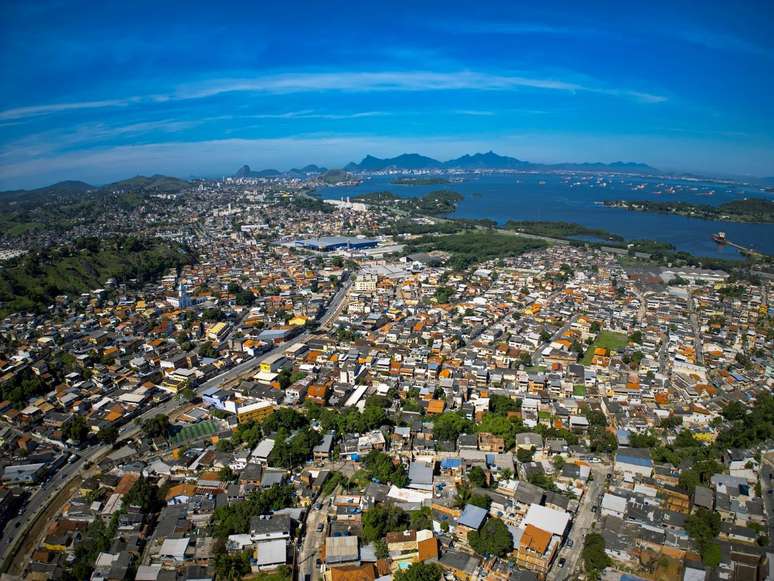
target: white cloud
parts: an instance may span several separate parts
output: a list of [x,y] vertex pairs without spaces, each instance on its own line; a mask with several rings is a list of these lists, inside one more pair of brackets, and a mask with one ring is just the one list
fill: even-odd
[[124,106],[142,100],[136,96],[124,99],[118,99],[91,101],[76,102],[14,108],[0,111],[0,120],[9,120],[20,119],[39,116],[68,111],[86,109],[97,109]]
[[171,92],[117,99],[86,101],[12,108],[0,112],[0,121],[21,119],[77,110],[116,108],[136,104],[160,103],[207,98],[234,92],[278,94],[325,92],[348,92],[353,93],[380,92],[461,91],[508,91],[527,89],[568,92],[588,92],[626,98],[645,103],[657,103],[667,100],[664,96],[620,88],[611,88],[592,80],[582,82],[538,76],[461,70],[454,72],[412,71],[350,72],[295,72],[243,78],[230,78],[198,83],[182,84]]

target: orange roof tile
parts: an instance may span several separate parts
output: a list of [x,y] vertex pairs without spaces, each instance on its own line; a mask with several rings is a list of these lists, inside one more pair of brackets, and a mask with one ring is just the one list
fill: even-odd
[[526,526],[520,542],[520,548],[528,549],[541,554],[545,553],[546,550],[551,539],[551,533],[543,530],[533,525],[530,524]]

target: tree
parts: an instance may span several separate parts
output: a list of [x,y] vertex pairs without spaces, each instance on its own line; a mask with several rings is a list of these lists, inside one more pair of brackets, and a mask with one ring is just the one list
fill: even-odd
[[468,543],[475,551],[481,555],[491,555],[503,557],[513,550],[513,539],[510,532],[502,520],[495,518],[490,518],[479,531],[473,531],[469,532],[467,537]]
[[715,567],[720,561],[720,553],[718,544],[713,540],[719,535],[721,523],[720,515],[716,512],[703,508],[699,508],[695,513],[688,516],[686,520],[685,529],[697,545],[705,565]]
[[507,415],[507,412],[521,410],[521,400],[515,400],[509,397],[495,394],[490,396],[489,405],[489,410],[493,413],[501,415]]
[[160,414],[147,419],[142,422],[143,431],[151,438],[160,437],[166,437],[170,431],[171,425],[168,416],[164,414]]
[[733,421],[744,419],[747,413],[747,407],[739,401],[732,401],[726,406],[721,413],[726,420]]
[[408,478],[404,466],[400,461],[396,461],[388,455],[382,452],[373,449],[364,459],[363,463],[372,476],[382,483],[392,483],[399,487],[402,487],[408,484]]
[[521,463],[526,463],[531,462],[534,454],[535,450],[534,446],[529,448],[522,448],[520,447],[517,451],[517,460]]
[[594,452],[610,453],[616,450],[618,446],[616,436],[605,429],[600,427],[594,427],[589,430],[590,450]]
[[112,425],[107,427],[103,428],[97,433],[97,437],[100,442],[111,445],[117,441],[119,433],[117,428]]
[[440,581],[442,578],[442,569],[438,564],[434,563],[417,562],[412,564],[407,569],[398,569],[394,576],[395,581]]
[[410,527],[415,530],[433,529],[432,515],[429,507],[424,507],[410,512],[409,511],[410,519]]
[[218,358],[218,351],[214,347],[210,341],[204,343],[199,347],[198,351],[199,357],[210,358]]
[[690,431],[684,429],[679,432],[676,437],[674,443],[675,447],[682,448],[688,447],[692,447],[701,446],[700,442],[695,439],[693,435]]
[[219,479],[224,482],[232,482],[237,480],[237,474],[228,466],[224,466],[219,472]]
[[658,440],[655,435],[649,432],[640,433],[631,433],[629,438],[630,446],[634,448],[651,448],[658,445]]
[[217,508],[213,516],[213,530],[216,537],[223,539],[232,534],[249,532],[249,525],[251,517],[265,514],[295,505],[295,492],[292,486],[276,484],[267,489],[254,491],[245,501],[231,503]]
[[460,434],[472,432],[475,426],[471,421],[464,418],[461,414],[454,412],[445,412],[434,417],[433,422],[433,435],[436,440],[455,442]]
[[594,579],[598,579],[602,571],[611,564],[611,560],[605,551],[605,541],[603,536],[598,533],[590,533],[586,535],[581,556],[583,560],[585,570],[589,578]]
[[76,415],[62,427],[62,432],[64,440],[71,440],[80,443],[85,439],[89,432],[89,427],[84,417],[80,415]]
[[244,575],[250,573],[251,567],[249,557],[249,552],[243,552],[233,555],[223,551],[216,556],[215,563],[215,570],[218,581],[222,580],[233,581],[241,580]]
[[405,530],[410,525],[410,519],[409,515],[399,508],[393,505],[387,504],[378,504],[363,513],[362,520],[362,536],[363,540],[369,543],[385,537],[386,533],[401,530]]
[[141,475],[124,497],[123,500],[124,506],[137,506],[141,508],[142,512],[147,513],[157,512],[163,504],[163,500],[159,497],[159,488]]
[[479,488],[483,488],[487,486],[487,478],[486,474],[482,468],[478,466],[473,466],[468,472],[468,478],[472,484]]
[[437,288],[435,292],[434,297],[437,303],[444,304],[449,303],[451,296],[455,293],[454,289],[446,286],[442,286]]
[[375,555],[377,559],[384,559],[388,558],[389,554],[387,543],[384,539],[380,538],[374,542]]

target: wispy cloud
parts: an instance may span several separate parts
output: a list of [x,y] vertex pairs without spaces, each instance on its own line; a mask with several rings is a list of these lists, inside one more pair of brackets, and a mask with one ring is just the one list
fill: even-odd
[[452,33],[463,34],[532,35],[571,36],[594,36],[607,35],[607,31],[579,26],[568,26],[534,22],[484,21],[467,20],[463,21],[446,22],[442,21],[431,25],[435,28]]
[[698,46],[715,50],[740,53],[761,56],[769,58],[774,58],[774,49],[761,46],[748,39],[729,34],[720,33],[708,30],[686,28],[674,32],[674,36],[682,40]]
[[310,110],[291,111],[278,113],[254,114],[235,117],[233,118],[258,119],[313,119],[334,120],[355,119],[373,117],[380,117],[393,115],[393,112],[385,111],[368,111],[348,113],[326,113],[310,109]]
[[453,113],[458,115],[477,116],[493,116],[497,114],[493,111],[483,110],[459,109],[461,110],[454,110]]
[[0,120],[13,120],[46,115],[56,113],[76,110],[89,109],[98,109],[125,106],[144,100],[139,97],[129,97],[131,98],[61,103],[35,106],[19,107],[0,111]]
[[240,78],[229,78],[199,83],[182,84],[170,92],[116,99],[85,101],[14,108],[0,111],[0,120],[15,120],[77,110],[114,108],[137,104],[161,103],[209,98],[230,93],[290,94],[295,93],[336,92],[364,93],[369,92],[499,91],[511,91],[525,89],[565,92],[569,93],[584,92],[601,94],[629,99],[644,103],[658,103],[666,100],[665,96],[622,88],[611,88],[592,80],[581,82],[565,79],[519,74],[495,73],[464,70],[449,72],[421,71],[391,71],[369,72],[351,71],[329,72],[300,72]]

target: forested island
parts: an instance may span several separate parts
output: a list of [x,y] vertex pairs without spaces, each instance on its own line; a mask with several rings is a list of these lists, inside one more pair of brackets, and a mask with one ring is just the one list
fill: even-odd
[[717,206],[684,202],[663,202],[639,200],[635,201],[623,200],[607,200],[602,203],[608,207],[621,208],[633,211],[663,213],[675,214],[707,220],[755,223],[774,223],[774,201],[761,198],[751,198],[721,204]]
[[600,229],[586,227],[579,224],[566,222],[540,221],[516,221],[510,220],[504,225],[505,229],[512,230],[523,233],[554,238],[569,238],[575,236],[586,236],[596,238],[600,240],[617,241],[619,242],[625,240],[622,236]]
[[403,198],[389,191],[367,193],[356,196],[352,200],[378,205],[388,205],[404,212],[437,216],[449,214],[456,210],[457,203],[463,199],[462,195],[456,192],[448,190],[437,190],[428,193],[421,197],[413,198]]

